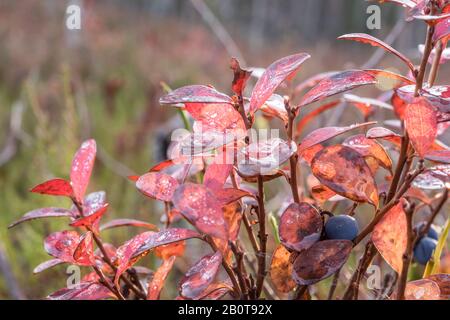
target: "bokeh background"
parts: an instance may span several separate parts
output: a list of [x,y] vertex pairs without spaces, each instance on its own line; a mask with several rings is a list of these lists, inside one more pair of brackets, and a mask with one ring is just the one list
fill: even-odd
[[[178,125],[175,111],[160,106],[157,101],[162,94],[161,80],[174,87],[190,84],[213,84],[223,92],[230,92],[231,73],[229,69],[229,57],[236,56],[247,66],[264,67],[280,57],[300,51],[309,52],[313,57],[303,66],[296,82],[320,72],[370,66],[407,71],[395,58],[381,55],[373,48],[355,43],[335,40],[338,35],[353,32],[365,32],[389,41],[417,63],[420,56],[416,46],[424,40],[424,29],[421,22],[404,23],[404,10],[394,5],[381,5],[381,30],[367,30],[366,23],[368,2],[361,0],[143,0],[64,1],[60,0],[0,0],[0,298],[40,298],[65,285],[65,266],[60,266],[33,277],[32,269],[48,257],[43,248],[43,238],[52,232],[65,227],[64,221],[39,220],[7,230],[7,225],[31,209],[47,206],[69,206],[67,200],[30,194],[29,188],[51,177],[68,177],[71,159],[82,140],[91,137],[96,138],[99,152],[89,190],[106,190],[111,207],[106,218],[121,217],[135,218],[158,223],[161,209],[156,203],[140,195],[125,176],[144,172],[162,156],[163,137]],[[82,7],[82,30],[67,30],[65,26],[65,9],[71,3]],[[138,231],[125,228],[104,234],[107,240],[119,245]],[[324,125],[333,120],[332,110],[311,126]],[[438,82],[448,82],[449,66],[443,66]],[[342,118],[347,123],[362,120],[355,112]],[[182,272],[183,260],[178,267]]]

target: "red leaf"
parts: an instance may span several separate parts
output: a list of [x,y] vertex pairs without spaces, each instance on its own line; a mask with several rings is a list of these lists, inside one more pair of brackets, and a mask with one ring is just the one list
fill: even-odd
[[404,291],[405,300],[440,300],[441,291],[437,283],[429,279],[418,279],[420,280],[411,281],[406,284],[405,293]]
[[70,182],[67,181],[63,179],[57,178],[55,178],[40,184],[32,188],[30,191],[34,193],[37,193],[49,195],[62,196],[71,197],[73,194],[72,186],[71,186]]
[[384,259],[396,272],[400,274],[403,266],[403,256],[406,250],[407,242],[407,221],[403,206],[405,202],[403,198],[399,203],[388,211],[375,227],[372,233],[372,240],[377,249]]
[[[168,160],[163,161],[157,164],[151,168],[150,167],[149,172],[158,172],[173,165],[174,165],[174,161],[172,159],[168,159]],[[138,179],[134,180],[132,181],[138,181],[136,180]]]
[[404,116],[405,127],[410,138],[411,142],[419,156],[423,158],[432,146],[437,135],[437,123],[436,114],[434,109],[425,98],[418,97],[420,98],[415,99],[413,103],[409,104],[406,108]]
[[173,243],[156,247],[154,252],[156,256],[164,260],[166,260],[173,256],[179,257],[184,255],[186,245],[185,241],[181,241]]
[[286,247],[299,252],[308,248],[320,239],[323,223],[322,219],[318,211],[312,205],[302,202],[304,203],[292,203],[283,213],[280,220],[279,231],[281,241]]
[[45,239],[44,243],[44,247],[47,253],[48,253],[54,257],[63,260],[64,262],[73,263],[75,262],[73,255],[80,242],[80,235],[75,231],[64,230],[66,231],[56,232],[51,234]]
[[417,176],[413,182],[413,185],[421,189],[433,190],[437,190],[447,188],[449,188],[450,184],[450,165],[446,164],[447,165],[440,165],[426,169],[426,171]]
[[77,227],[94,227],[94,229],[98,229],[96,227],[98,224],[101,218],[106,212],[107,209],[109,205],[105,204],[104,206],[100,208],[96,211],[88,215],[86,215],[70,223],[70,226]]
[[[83,204],[82,206],[84,215],[87,216],[91,215],[106,205],[106,193],[103,191],[96,191],[98,192],[93,192],[87,195],[84,199]],[[77,214],[78,214],[78,210],[75,206],[71,209]]]
[[302,141],[298,148],[298,153],[303,153],[303,151],[313,146],[324,142],[330,139],[347,132],[355,129],[371,125],[377,122],[367,122],[360,124],[356,124],[344,127],[325,127],[317,129],[308,134]]
[[428,277],[427,278],[433,281],[439,286],[440,290],[441,298],[445,300],[449,300],[450,298],[450,274],[435,274]]
[[113,297],[112,293],[108,288],[101,284],[97,282],[82,282],[72,288],[67,288],[61,289],[49,295],[46,299],[53,300],[100,300]]
[[139,234],[126,242],[116,250],[116,254],[115,254],[117,269],[114,282],[117,283],[123,273],[141,258],[144,254],[144,253],[140,256],[133,257],[136,252],[145,242],[148,239],[156,233],[149,231],[143,233]]
[[180,295],[186,298],[191,299],[197,299],[202,296],[206,289],[212,284],[222,262],[222,256],[220,252],[216,252],[215,254],[211,255],[207,255],[203,257],[193,266],[189,269],[183,278],[180,282]]
[[285,102],[283,97],[277,94],[272,94],[260,108],[260,109],[264,114],[265,116],[272,117],[276,117],[280,119],[286,124],[288,123],[288,116],[287,111],[285,106]]
[[91,266],[95,264],[94,254],[93,249],[93,236],[92,232],[88,232],[82,236],[78,245],[75,249],[73,253],[73,257],[76,264],[86,266]]
[[232,188],[227,188],[218,190],[217,189],[214,193],[216,198],[221,205],[226,205],[234,202],[244,197],[252,197],[254,198],[255,196],[249,192],[244,190]]
[[364,69],[363,71],[367,72],[375,77],[379,86],[385,90],[390,89],[396,88],[407,85],[415,85],[415,81],[411,79],[397,73],[388,70],[378,69]]
[[84,142],[76,153],[73,159],[71,169],[70,178],[75,198],[81,203],[82,201],[88,185],[94,164],[96,153],[96,141],[91,139]]
[[141,176],[136,183],[136,186],[140,192],[149,197],[159,200],[168,202],[171,201],[175,190],[179,184],[177,180],[170,176],[164,173],[156,172],[150,172]]
[[157,231],[158,229],[154,224],[148,223],[147,222],[133,219],[116,219],[106,223],[101,226],[100,227],[100,231],[101,231],[113,228],[126,226],[141,227]]
[[266,140],[252,143],[245,147],[240,149],[238,155],[238,169],[241,176],[251,177],[261,175],[271,175],[276,173],[281,164],[288,160],[297,150],[297,148],[294,142],[288,143],[288,142],[278,138],[273,138]]
[[296,284],[292,277],[293,266],[290,260],[291,254],[284,246],[280,244],[274,251],[271,262],[270,271],[270,277],[277,291],[284,293],[287,293],[291,291],[295,288]]
[[228,237],[230,241],[234,241],[238,238],[242,216],[242,207],[238,201],[236,201],[224,206],[222,209],[223,210],[224,218],[228,226],[229,231],[229,235]]
[[33,271],[34,275],[35,274],[39,273],[45,270],[60,264],[64,263],[64,261],[56,258],[57,259],[54,259],[48,260],[38,265]]
[[230,68],[233,70],[234,76],[232,83],[232,89],[237,95],[242,96],[242,93],[245,88],[247,81],[250,76],[252,72],[241,68],[239,62],[236,58],[232,58],[230,64]]
[[336,193],[327,187],[323,185],[319,184],[320,185],[313,186],[311,189],[311,194],[314,199],[320,203],[323,203],[328,200],[337,195],[336,194]]
[[151,250],[155,248],[160,246],[169,244],[194,238],[201,238],[201,235],[194,231],[193,230],[177,228],[171,228],[158,232],[153,232],[148,236],[144,237],[143,241],[140,241],[140,246],[136,247],[136,249],[132,255],[132,257],[137,257],[146,254]]
[[406,64],[410,70],[414,72],[415,68],[411,61],[401,53],[389,45],[378,39],[370,35],[362,33],[351,33],[353,34],[348,34],[338,37],[338,39],[352,40],[372,45],[373,46],[382,48],[388,52],[394,54]]
[[73,216],[71,211],[66,209],[60,208],[48,207],[50,208],[42,208],[31,211],[25,214],[23,217],[9,225],[8,228],[11,228],[23,222],[35,219],[43,218],[56,217],[69,217]]
[[293,266],[293,279],[300,285],[311,285],[324,279],[332,275],[344,265],[353,247],[353,242],[346,240],[324,240],[316,243],[308,249],[300,253],[295,260]]
[[208,188],[212,190],[217,191],[222,189],[233,167],[231,164],[219,164],[213,163],[207,167],[204,177],[203,184]]
[[160,104],[198,103],[221,103],[232,104],[231,98],[224,94],[219,92],[213,88],[208,86],[200,85],[191,85],[189,86],[181,87],[160,98]]
[[361,111],[361,112],[365,118],[369,117],[374,111],[374,107],[377,107],[389,110],[393,110],[392,106],[382,101],[375,99],[357,96],[352,94],[344,94],[343,99],[345,101],[354,105],[357,109]]
[[350,147],[355,150],[359,153],[366,158],[370,157],[375,159],[382,167],[392,172],[392,161],[389,155],[383,147],[377,142],[375,140],[366,138],[364,134],[360,134],[348,138],[344,141],[343,145]]
[[366,137],[370,139],[380,139],[388,141],[395,144],[395,145],[400,146],[401,142],[401,136],[395,133],[388,129],[381,127],[375,127],[369,129],[366,134]]
[[187,220],[191,222],[197,229],[206,234],[223,239],[227,239],[228,235],[228,227],[224,219],[222,209],[222,205],[215,196],[209,189],[202,185],[190,183],[186,183],[176,189],[173,198],[174,207],[179,210]]
[[[204,103],[206,104],[196,103],[186,103],[185,106],[186,110],[196,121],[201,124],[201,128],[202,132],[213,131],[224,133],[235,133],[237,134],[245,132],[246,128],[242,117],[236,109],[232,105],[228,104]],[[197,123],[193,125],[198,127]]]
[[322,100],[333,95],[353,89],[357,87],[365,85],[374,84],[377,82],[374,76],[364,71],[358,70],[350,70],[335,74],[321,81],[303,96],[300,106],[304,106],[312,103],[318,101]]
[[378,208],[378,193],[375,181],[369,168],[364,159],[359,153],[348,147],[340,145],[336,145],[325,148],[317,153],[311,164],[312,172],[317,179],[323,184],[338,194],[357,202],[369,202]]
[[[447,41],[450,36],[450,18],[446,18],[436,24],[434,33],[433,34],[433,42],[436,43],[441,40],[445,42]],[[450,6],[446,7],[450,10]]]
[[294,76],[300,67],[309,57],[311,56],[305,53],[300,53],[285,57],[276,61],[269,66],[264,73],[258,80],[253,90],[250,101],[250,105],[249,109],[251,115],[252,114],[261,107],[283,81]]
[[436,151],[432,151],[428,152],[425,156],[425,159],[435,162],[441,163],[444,164],[450,164],[450,150],[434,150]]
[[148,289],[147,300],[158,300],[161,291],[164,285],[166,279],[169,273],[172,268],[176,258],[176,256],[173,256],[168,259],[163,261],[162,265],[160,266],[154,274],[152,279],[149,284]]

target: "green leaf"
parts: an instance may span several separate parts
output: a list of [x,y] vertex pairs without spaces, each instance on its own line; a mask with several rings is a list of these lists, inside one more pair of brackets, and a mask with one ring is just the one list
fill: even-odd
[[442,233],[439,238],[438,243],[432,257],[428,262],[425,269],[423,276],[423,278],[425,278],[438,272],[440,264],[440,260],[442,253],[443,249],[444,249],[449,232],[450,228],[450,219],[447,219],[444,229]]

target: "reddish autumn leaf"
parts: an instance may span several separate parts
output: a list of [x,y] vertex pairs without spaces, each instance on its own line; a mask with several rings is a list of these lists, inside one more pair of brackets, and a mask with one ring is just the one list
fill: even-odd
[[313,111],[302,117],[300,121],[297,123],[296,128],[295,137],[300,137],[303,132],[303,131],[307,125],[311,122],[311,120],[318,116],[324,112],[335,107],[339,105],[340,101],[336,100],[325,104],[317,108]]
[[[82,207],[85,216],[89,216],[96,212],[106,205],[106,193],[103,191],[96,191],[98,192],[93,192],[87,195],[84,199]],[[78,209],[74,206],[71,210],[77,214],[78,214]]]
[[223,206],[222,210],[224,215],[224,218],[228,226],[229,236],[228,234],[228,238],[230,241],[234,241],[238,238],[242,217],[242,207],[238,201],[234,202],[230,202],[232,203]]
[[173,256],[168,259],[163,261],[162,265],[158,268],[148,286],[147,300],[158,300],[166,279],[170,271],[171,271],[176,258],[176,256]]
[[332,275],[344,265],[353,247],[353,242],[346,240],[325,240],[316,243],[308,249],[303,251],[298,255],[293,264],[293,279],[300,285],[311,285],[320,281]]
[[239,62],[236,58],[232,58],[230,63],[230,67],[234,73],[234,77],[232,83],[232,89],[237,95],[242,96],[242,93],[245,88],[247,81],[249,78],[252,72],[241,68]]
[[311,162],[316,154],[325,147],[322,146],[324,145],[319,144],[315,144],[315,145],[306,149],[302,149],[299,153],[298,151],[299,157],[300,157],[309,165],[311,165]]
[[407,131],[413,146],[416,151],[422,159],[428,151],[429,151],[435,140],[437,135],[437,121],[436,114],[434,109],[425,98],[421,98],[414,99],[413,103],[409,104],[406,108],[404,116],[405,127]]
[[74,195],[77,200],[78,200],[81,204],[88,185],[94,164],[96,153],[96,143],[93,139],[83,142],[80,148],[76,153],[72,161],[70,177]]
[[160,104],[198,103],[221,103],[232,104],[232,99],[228,96],[208,86],[200,85],[191,85],[189,86],[181,87],[160,98]]
[[208,188],[215,191],[223,189],[225,183],[233,168],[232,164],[221,164],[213,163],[207,167],[204,177],[203,184]]
[[136,257],[141,256],[147,254],[151,250],[155,248],[160,246],[169,244],[194,238],[201,238],[201,235],[196,232],[192,230],[179,228],[170,228],[156,233],[154,232],[145,236],[141,239],[137,241],[140,245],[134,247],[136,248],[132,254],[132,257]]
[[240,176],[252,177],[260,175],[271,175],[276,173],[281,164],[287,161],[297,150],[296,144],[293,141],[290,143],[279,138],[270,139],[252,143],[245,147],[240,149],[238,155],[238,168]]
[[433,281],[439,286],[441,298],[445,300],[449,300],[450,298],[450,274],[434,274],[427,277],[427,279],[429,279]]
[[155,255],[161,259],[166,260],[173,256],[179,257],[184,255],[186,245],[185,241],[180,241],[178,242],[177,242],[165,245],[159,246],[155,248]]
[[321,81],[309,91],[304,95],[300,103],[300,106],[305,106],[314,102],[316,102],[339,93],[347,91],[365,85],[374,84],[377,82],[375,77],[369,73],[359,70],[350,70],[335,74]]
[[201,258],[195,265],[190,268],[180,282],[179,289],[181,297],[182,296],[189,299],[196,299],[203,294],[206,289],[211,285],[214,280],[217,273],[222,262],[222,256],[220,252],[215,252],[217,253],[211,255],[207,255]]
[[224,219],[221,204],[215,196],[209,189],[202,185],[190,183],[186,183],[176,188],[173,198],[174,207],[179,210],[187,220],[191,222],[197,229],[206,234],[223,239],[227,239],[228,235],[228,227]]
[[344,127],[326,127],[320,128],[315,130],[310,133],[303,139],[298,148],[298,152],[301,153],[305,150],[317,144],[322,143],[330,139],[347,132],[352,130],[374,124],[377,122],[365,122],[367,123],[356,124]]
[[[174,165],[174,161],[172,159],[168,159],[168,160],[163,161],[157,164],[151,168],[150,167],[149,172],[158,172],[170,167]],[[138,181],[136,180],[138,179],[134,180],[132,181]]]
[[400,146],[401,142],[401,136],[388,129],[381,127],[373,127],[375,128],[371,128],[367,131],[366,136],[369,139],[381,139],[387,141],[388,141],[398,146]]
[[314,75],[310,77],[303,81],[295,87],[294,92],[296,94],[298,94],[305,90],[313,87],[318,83],[324,79],[327,78],[331,77],[333,75],[339,73],[335,71],[328,71],[330,72],[325,72],[317,74]]
[[375,109],[374,107],[376,107],[389,110],[393,110],[392,106],[382,101],[375,99],[364,97],[357,96],[352,94],[344,94],[342,99],[346,102],[350,103],[355,106],[358,110],[360,110],[363,115],[365,118],[369,117],[373,113]]
[[[93,254],[92,241],[90,241],[89,237],[82,237],[75,231],[70,231],[66,230],[59,232],[54,232],[47,237],[44,242],[44,247],[47,253],[48,253],[54,257],[60,259],[65,262],[81,265],[91,265]],[[75,252],[80,244],[81,246],[78,250],[77,256],[74,257]]]
[[[152,236],[156,233],[149,231],[143,233],[139,234],[126,242],[116,250],[115,257],[115,263],[117,267],[114,283],[118,283],[121,275],[134,264],[136,263],[140,257],[138,254],[135,258],[134,255],[139,248]],[[143,252],[142,256],[145,255]]]
[[271,117],[275,117],[281,119],[286,125],[288,122],[288,116],[287,111],[285,106],[285,102],[283,97],[277,94],[272,94],[260,108],[260,109],[264,114],[266,116]]
[[271,262],[270,269],[270,277],[277,291],[284,293],[287,293],[293,290],[296,286],[296,284],[292,277],[293,266],[290,260],[291,253],[282,245],[280,243],[274,251]]
[[70,222],[70,226],[77,227],[94,227],[94,229],[98,229],[95,227],[97,226],[99,221],[106,212],[107,209],[109,205],[105,204],[104,206],[100,208],[96,211],[91,213],[90,214],[75,220],[71,223]]
[[428,190],[437,190],[447,188],[449,188],[450,184],[450,165],[444,164],[445,165],[440,165],[428,168],[422,173],[417,176],[413,182],[413,185],[418,188]]
[[255,196],[251,193],[247,191],[239,189],[231,188],[226,188],[224,189],[216,190],[214,193],[217,200],[221,205],[226,205],[234,202],[244,197],[250,197],[254,198]]
[[205,292],[203,296],[198,297],[198,299],[203,300],[218,300],[220,299],[232,290],[232,286],[231,281],[228,279],[223,282],[216,283],[212,283],[204,292]]
[[327,187],[323,185],[319,184],[320,185],[313,186],[311,189],[311,193],[312,197],[320,203],[323,203],[328,200],[337,195],[336,194],[336,193]]
[[50,207],[48,208],[44,208],[36,209],[25,214],[23,217],[9,225],[8,228],[11,228],[23,222],[35,219],[43,218],[58,217],[71,217],[72,215],[72,211],[66,209],[60,208]]
[[281,83],[287,79],[292,78],[296,73],[300,67],[309,57],[311,56],[305,53],[300,53],[282,58],[271,64],[257,82],[252,92],[249,110],[250,114],[252,114],[261,107]]
[[[448,18],[443,19],[436,24],[435,26],[435,30],[433,34],[433,38],[434,43],[436,43],[441,40],[445,42],[449,40],[450,34],[450,17],[446,17]],[[450,6],[448,6],[449,10],[450,12]]]
[[36,274],[60,264],[66,262],[60,259],[57,258],[55,259],[48,260],[40,264],[36,267],[34,268],[33,273]]
[[70,182],[67,181],[63,179],[57,178],[55,178],[40,184],[32,188],[30,191],[34,193],[37,193],[49,195],[62,196],[71,197],[73,194],[72,186],[71,186]]
[[406,215],[403,208],[405,201],[403,198],[399,203],[390,209],[374,228],[372,235],[372,241],[379,252],[384,259],[396,272],[400,274],[403,266],[403,256],[406,250],[407,244],[407,222]]
[[356,151],[348,147],[340,145],[336,145],[325,148],[317,153],[311,164],[312,172],[317,179],[323,184],[338,194],[357,202],[369,202],[378,208],[378,193],[376,184],[369,167],[362,156]]
[[78,245],[75,249],[73,253],[73,258],[76,264],[86,266],[91,266],[95,264],[93,245],[93,236],[92,232],[88,232],[82,236]]
[[186,111],[196,120],[195,126],[199,126],[201,123],[201,129],[205,134],[209,131],[221,132],[222,133],[235,133],[239,135],[244,133],[246,129],[245,124],[239,112],[230,104],[204,103],[205,104],[197,103],[186,103],[185,106]]
[[145,195],[152,198],[163,201],[171,201],[175,190],[179,184],[177,180],[167,174],[159,172],[150,172],[141,176],[136,182],[136,186],[139,191]]
[[446,164],[450,164],[450,150],[436,150],[428,152],[425,156],[425,159],[428,160],[439,163]]
[[402,86],[409,85],[415,85],[415,81],[411,79],[397,73],[384,69],[364,69],[364,71],[372,75],[376,78],[378,85],[384,89],[389,89],[398,88]]
[[403,61],[408,67],[412,71],[416,70],[413,63],[405,56],[401,53],[389,45],[378,39],[370,35],[362,33],[351,33],[353,34],[348,34],[338,37],[338,39],[351,40],[369,44],[376,47],[382,48],[388,52],[393,54]]
[[320,239],[323,226],[323,222],[318,210],[308,203],[303,202],[301,203],[293,203],[288,206],[281,216],[279,228],[279,233],[282,244],[288,248],[299,252],[310,247]]
[[72,288],[67,288],[61,289],[51,294],[46,298],[49,300],[100,300],[114,297],[110,290],[105,286],[97,282],[82,282]]
[[158,227],[153,224],[144,221],[133,219],[116,219],[108,222],[100,226],[100,231],[101,231],[113,228],[126,226],[141,227],[152,230],[158,231]]
[[392,161],[389,155],[383,147],[373,139],[365,138],[367,137],[363,134],[352,136],[343,141],[343,145],[347,146],[355,150],[359,153],[366,158],[371,157],[375,159],[382,167],[392,172]]
[[440,300],[440,296],[441,294],[439,286],[433,281],[429,279],[421,279],[419,280],[411,281],[406,284],[405,293],[405,300]]

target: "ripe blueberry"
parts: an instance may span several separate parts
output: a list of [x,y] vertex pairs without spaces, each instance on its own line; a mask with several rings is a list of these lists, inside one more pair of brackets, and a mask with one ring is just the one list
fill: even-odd
[[436,240],[426,236],[419,240],[414,249],[414,259],[419,263],[423,265],[425,265],[430,259],[435,248],[436,248],[437,242]]
[[[431,225],[429,230],[426,236],[433,239],[438,240],[439,238],[439,234],[435,226]],[[426,227],[426,222],[423,221],[423,222],[418,223],[415,228],[416,232],[420,232],[421,229]]]
[[337,216],[334,216],[328,219],[325,225],[325,231],[327,239],[334,239],[353,240],[357,235],[359,231],[358,224],[356,220],[352,217],[347,215],[341,215]]

